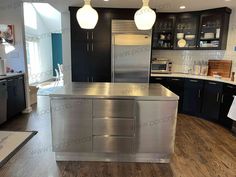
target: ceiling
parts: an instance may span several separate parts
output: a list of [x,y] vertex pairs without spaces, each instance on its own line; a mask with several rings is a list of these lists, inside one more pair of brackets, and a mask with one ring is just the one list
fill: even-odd
[[[200,10],[212,8],[228,6],[228,7],[232,8],[236,7],[236,0],[227,1],[223,0],[150,0],[150,6],[159,10],[157,11],[164,12],[185,11]],[[95,7],[103,7],[124,8],[140,8],[142,4],[142,0],[110,0],[106,2],[102,0],[92,0],[92,5]],[[43,2],[48,2],[60,11],[63,12],[68,10],[68,6],[82,6],[83,4],[83,0],[40,0]],[[182,10],[178,8],[182,5],[186,5],[186,9]]]

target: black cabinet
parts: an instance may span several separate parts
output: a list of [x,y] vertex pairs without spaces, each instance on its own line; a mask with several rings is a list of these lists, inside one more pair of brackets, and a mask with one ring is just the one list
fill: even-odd
[[182,13],[177,15],[176,26],[175,33],[175,37],[174,48],[177,49],[196,49],[197,45],[198,30],[199,22],[199,13],[195,13],[194,12],[190,13]]
[[200,11],[189,12],[171,13],[157,13],[157,21],[154,27],[153,36],[153,49],[157,49],[192,50],[225,50],[227,45],[227,40],[229,27],[230,15],[232,10],[226,7],[222,7],[224,8],[219,8]]
[[161,77],[151,77],[150,79],[150,83],[158,83],[162,85],[167,88],[168,88],[167,82],[167,78]]
[[183,108],[183,112],[190,115],[196,116],[200,116],[201,114],[201,110],[203,98],[203,94],[204,82],[203,80],[190,79],[186,79],[185,82],[184,91]]
[[224,84],[222,96],[221,100],[220,115],[219,120],[220,124],[227,128],[231,129],[232,127],[233,121],[230,119],[228,117],[229,110],[232,104],[233,100],[233,96],[236,95],[236,86],[228,84]]
[[155,49],[173,49],[174,39],[175,22],[176,16],[175,18],[175,14],[163,13],[158,13],[156,22],[154,26],[153,35],[153,44],[152,48]]
[[177,95],[179,96],[179,100],[178,109],[179,113],[182,113],[183,107],[184,90],[184,79],[180,78],[168,78],[167,81],[167,87],[173,92]]
[[24,78],[23,76],[18,76],[20,77],[15,77],[7,79],[7,90],[8,94],[7,105],[7,118],[9,119],[13,118],[18,114],[22,112],[26,107],[25,93]]
[[7,121],[7,81],[5,80],[0,80],[0,124],[1,124]]
[[206,119],[211,120],[217,122],[219,121],[220,108],[221,104],[221,98],[223,87],[223,83],[221,83],[210,81],[206,81],[205,83],[204,94],[202,110],[202,116]]
[[221,8],[213,10],[208,10],[201,13],[200,22],[199,33],[200,31],[199,38],[199,48],[202,49],[218,49],[222,50],[226,49],[229,25],[230,16],[231,12],[231,9],[227,8]]

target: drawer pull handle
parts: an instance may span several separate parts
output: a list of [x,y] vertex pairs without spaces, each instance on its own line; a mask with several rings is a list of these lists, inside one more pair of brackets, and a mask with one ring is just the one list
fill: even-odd
[[172,79],[172,81],[179,81],[181,79]]
[[218,84],[214,82],[209,82],[209,84],[214,85]]
[[197,83],[199,81],[195,80],[190,80],[190,82],[194,82]]
[[229,85],[226,87],[233,89],[234,87]]
[[199,90],[198,95],[199,98],[201,98],[201,90]]
[[224,103],[224,95],[222,95],[221,102],[222,103]]
[[155,78],[155,80],[162,80],[162,78]]

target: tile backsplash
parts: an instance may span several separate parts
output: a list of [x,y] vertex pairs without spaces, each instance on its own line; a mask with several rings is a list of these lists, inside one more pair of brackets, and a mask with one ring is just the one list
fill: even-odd
[[236,53],[235,49],[236,45],[236,9],[233,9],[233,13],[231,15],[229,30],[227,48],[227,50],[175,50],[153,50],[153,58],[166,58],[173,62],[172,72],[182,72],[187,73],[189,69],[192,69],[195,60],[196,61],[207,61],[211,59],[226,60],[232,60],[233,62],[232,71],[236,72]]

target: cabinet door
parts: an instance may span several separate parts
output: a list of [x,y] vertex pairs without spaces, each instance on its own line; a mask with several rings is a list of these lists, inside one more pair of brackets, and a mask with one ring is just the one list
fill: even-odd
[[186,79],[185,82],[184,91],[183,108],[183,112],[187,114],[189,114],[195,116],[199,116],[201,112],[201,109],[203,97],[203,91],[204,81],[200,80],[190,79]]
[[25,90],[24,79],[22,75],[21,77],[19,77],[15,79],[16,85],[16,95],[15,99],[16,105],[15,109],[17,113],[19,113],[23,111],[26,107],[25,92]]
[[175,21],[176,17],[175,14],[163,13],[158,13],[156,22],[154,26],[153,35],[153,43],[152,48],[155,49],[173,49],[174,39],[174,33]]
[[203,117],[209,120],[215,121],[215,122],[219,121],[220,105],[222,90],[223,84],[222,83],[207,81],[205,83],[204,94],[202,111]]
[[4,123],[5,121],[6,123],[7,117],[7,84],[6,80],[0,80],[0,124]]
[[179,102],[178,110],[180,114],[181,113],[183,109],[183,105],[184,89],[184,79],[178,78],[168,78],[167,81],[167,87],[173,92],[180,97]]
[[89,65],[90,67],[90,54],[89,52],[90,48],[90,44],[87,42],[82,43],[77,41],[72,41],[72,47],[71,45],[72,51],[72,81],[75,82],[89,82],[90,74]]
[[233,121],[227,116],[229,112],[229,110],[232,104],[233,100],[233,96],[236,95],[236,86],[231,85],[227,84],[224,84],[223,92],[221,100],[220,118],[219,120],[220,124],[227,128],[231,129],[232,127]]
[[[174,48],[177,49],[196,49],[197,45],[198,30],[199,18],[199,14],[197,13],[193,13],[193,12],[191,13],[182,13],[178,15],[177,16],[176,22],[175,37]],[[183,40],[187,41],[186,42],[185,46],[184,44],[183,46],[181,42]]]
[[13,78],[11,78],[7,80],[7,89],[8,93],[7,106],[7,118],[9,119],[13,118],[16,114],[16,100],[15,102],[16,94],[16,80]]
[[92,100],[80,99],[52,99],[51,102],[52,127],[52,133],[53,151],[56,152],[92,152]]
[[206,11],[201,14],[199,32],[200,32],[199,37],[199,45],[200,49],[202,49],[225,50],[227,45],[227,41],[229,25],[229,22],[231,10],[227,8],[223,8],[219,9]]

